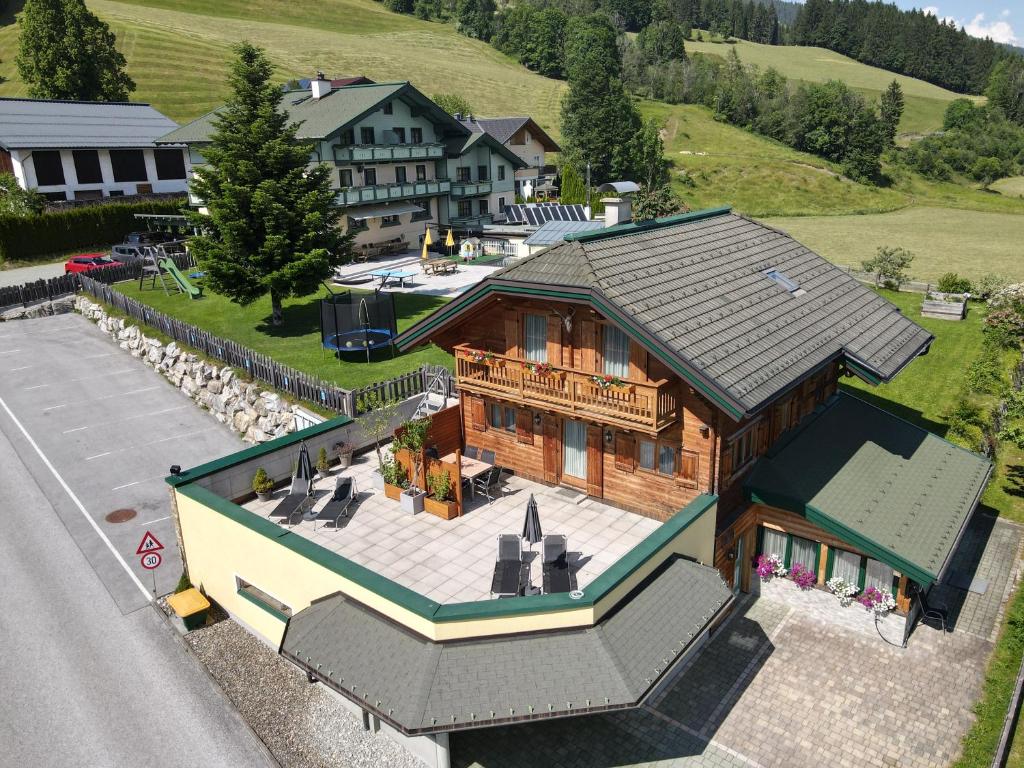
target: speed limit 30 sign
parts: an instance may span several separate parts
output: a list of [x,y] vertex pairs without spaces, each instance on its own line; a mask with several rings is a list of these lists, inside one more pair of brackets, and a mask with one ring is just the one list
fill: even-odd
[[140,562],[143,568],[150,570],[153,570],[160,566],[162,562],[162,555],[158,552],[149,552],[141,556]]

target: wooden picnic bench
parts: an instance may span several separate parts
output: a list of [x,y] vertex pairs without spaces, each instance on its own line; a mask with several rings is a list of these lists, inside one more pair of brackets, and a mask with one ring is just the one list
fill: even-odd
[[427,274],[446,274],[457,271],[457,264],[449,259],[443,258],[435,258],[423,262],[423,271]]

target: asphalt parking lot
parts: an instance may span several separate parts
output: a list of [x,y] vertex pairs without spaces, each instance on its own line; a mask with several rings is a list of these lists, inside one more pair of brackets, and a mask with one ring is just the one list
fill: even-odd
[[[161,376],[119,348],[79,314],[0,324],[0,430],[6,435],[123,613],[128,613],[147,603],[154,590],[160,595],[172,590],[182,571],[170,512],[168,489],[163,479],[172,465],[193,466],[239,449],[243,445],[238,437],[201,410]],[[147,529],[164,545],[162,564],[154,571],[142,568],[136,549]],[[29,519],[33,510],[10,510]]]

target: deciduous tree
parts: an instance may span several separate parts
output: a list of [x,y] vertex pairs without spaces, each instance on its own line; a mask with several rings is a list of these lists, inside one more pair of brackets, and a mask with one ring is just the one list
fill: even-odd
[[192,221],[202,232],[190,242],[210,288],[244,307],[269,293],[271,300],[273,325],[282,324],[282,299],[312,292],[349,247],[350,239],[338,230],[339,209],[335,208],[328,165],[310,162],[313,145],[296,141],[297,127],[280,108],[281,90],[271,80],[274,71],[262,50],[248,43],[237,45],[229,79],[231,90],[225,106],[216,114],[211,143],[202,150],[206,163],[198,170],[191,189],[203,201],[208,214],[192,213]]
[[446,112],[451,115],[459,114],[464,116],[472,113],[473,111],[469,101],[464,97],[458,94],[450,93],[434,93],[431,98],[434,102]]
[[672,190],[668,184],[663,184],[655,187],[644,185],[633,195],[632,204],[632,213],[634,221],[642,221],[686,212],[690,209]]

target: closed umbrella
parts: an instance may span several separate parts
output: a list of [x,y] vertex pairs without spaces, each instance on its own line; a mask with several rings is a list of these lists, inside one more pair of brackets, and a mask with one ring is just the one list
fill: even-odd
[[532,493],[527,505],[522,537],[530,543],[531,549],[534,544],[540,542],[543,537],[537,504]]
[[296,469],[295,478],[298,480],[303,480],[307,481],[307,494],[311,493],[314,473],[312,464],[306,444],[303,442],[301,446]]
[[453,235],[452,229],[449,229],[446,237],[445,244],[449,250],[449,256],[451,256],[451,249],[455,246],[455,241]]
[[433,244],[429,227],[426,227],[425,236],[423,242],[423,249],[421,257],[422,260],[426,260],[428,257],[428,246]]

